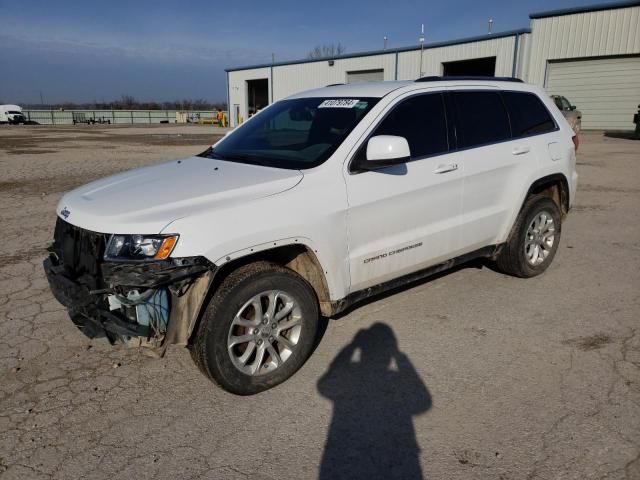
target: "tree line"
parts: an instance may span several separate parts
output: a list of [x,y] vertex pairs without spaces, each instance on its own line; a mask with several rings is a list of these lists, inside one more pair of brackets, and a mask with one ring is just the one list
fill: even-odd
[[226,102],[212,102],[202,99],[187,99],[161,102],[155,101],[138,101],[133,96],[127,95],[122,95],[120,99],[111,101],[98,101],[78,103],[74,102],[68,102],[45,104],[33,103],[35,104],[22,104],[21,106],[26,109],[85,110],[201,110],[227,110]]

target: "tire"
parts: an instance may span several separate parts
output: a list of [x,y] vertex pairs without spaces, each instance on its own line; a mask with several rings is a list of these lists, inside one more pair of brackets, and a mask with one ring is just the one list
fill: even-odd
[[[303,365],[310,355],[314,346],[319,324],[319,313],[318,300],[312,287],[300,276],[289,269],[267,262],[260,262],[240,267],[229,275],[221,284],[209,303],[202,317],[191,352],[192,358],[204,374],[227,391],[240,395],[252,395],[274,387],[289,378]],[[256,308],[259,304],[261,313]]]
[[[501,272],[517,277],[526,278],[537,276],[545,271],[551,263],[557,251],[561,235],[561,213],[556,203],[547,196],[539,195],[531,195],[525,202],[512,229],[509,238],[500,251],[496,259],[496,265]],[[543,221],[545,214],[547,219]]]

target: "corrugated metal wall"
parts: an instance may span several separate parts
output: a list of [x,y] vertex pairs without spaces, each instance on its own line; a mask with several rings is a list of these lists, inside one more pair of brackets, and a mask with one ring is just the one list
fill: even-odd
[[586,60],[551,62],[547,69],[546,89],[549,93],[566,96],[582,112],[582,127],[586,129],[630,130],[634,128],[633,117],[640,99],[640,56],[633,57],[614,57]]
[[[262,79],[270,79],[270,67],[262,68],[228,72],[229,105],[228,108],[230,125],[234,126],[237,125],[237,108],[243,120],[247,120],[248,114],[247,107],[248,103],[247,94],[248,96],[247,84],[247,80]],[[269,92],[269,97],[272,102],[271,95]]]
[[[510,36],[469,43],[425,49],[423,53],[423,71],[425,76],[438,75],[443,75],[443,62],[455,61],[486,57],[496,57],[496,76],[511,76],[512,72],[513,56],[515,41],[515,36]],[[398,64],[398,80],[404,80],[415,79],[419,77],[420,61],[420,51],[400,52]]]
[[[496,76],[511,76],[513,71],[515,46],[518,41],[515,75],[526,81],[543,86],[549,60],[640,54],[640,6],[635,6],[531,19],[532,33],[477,40],[471,42],[424,49],[422,70],[425,75],[441,75],[443,71],[442,63],[476,58],[496,56]],[[346,82],[348,71],[366,70],[384,68],[384,80],[406,80],[418,78],[420,71],[420,50],[413,50],[399,53],[394,52],[335,60],[332,67],[327,60],[315,62],[273,66],[272,100],[278,100],[302,90],[321,87],[329,84]],[[230,118],[234,119],[234,104],[238,104],[243,118],[247,116],[246,80],[258,78],[270,78],[271,67],[229,72]]]
[[384,80],[394,80],[395,68],[395,53],[358,57],[334,60],[332,67],[327,60],[315,62],[291,65],[274,66],[274,99],[279,100],[302,90],[324,87],[329,84],[342,83],[347,83],[347,72],[351,71],[380,69],[384,69]]
[[640,7],[630,7],[537,19],[532,20],[531,49],[527,82],[544,85],[547,60],[640,53]]
[[[270,80],[270,87],[273,91],[273,102],[304,90],[321,87],[331,84],[347,82],[347,72],[376,69],[384,69],[384,80],[405,80],[418,78],[420,65],[420,51],[399,52],[397,62],[398,71],[396,76],[396,52],[389,53],[341,59],[336,59],[331,67],[328,60],[288,65],[274,65],[273,70],[273,81],[271,86],[271,67],[260,68],[229,72],[229,101],[230,118],[233,125],[235,117],[235,105],[239,106],[240,115],[243,119],[247,119],[247,80],[265,78]],[[425,75],[442,75],[442,62],[496,56],[496,76],[510,76],[512,71],[515,36],[484,40],[470,43],[425,49],[423,53],[423,71]]]

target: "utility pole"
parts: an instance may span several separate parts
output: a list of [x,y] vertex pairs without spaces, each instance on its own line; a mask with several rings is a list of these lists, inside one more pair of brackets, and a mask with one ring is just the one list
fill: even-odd
[[423,56],[425,37],[425,31],[424,24],[421,24],[421,31],[419,39],[420,47],[420,61],[419,74],[419,78],[423,76]]
[[[274,85],[273,72],[275,60],[275,53],[272,53],[271,58],[272,56],[272,60],[270,68],[269,90],[269,97],[268,102],[269,104],[273,103],[274,99],[273,94],[274,87],[272,86]],[[255,95],[255,90],[254,93]]]

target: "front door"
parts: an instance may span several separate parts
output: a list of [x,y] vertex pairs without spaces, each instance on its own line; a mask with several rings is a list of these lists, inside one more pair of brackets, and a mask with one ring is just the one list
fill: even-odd
[[[412,159],[407,163],[372,171],[354,169],[355,160],[350,171],[345,174],[348,199],[348,227],[351,291],[356,291],[435,264],[456,254],[459,243],[463,174],[461,166],[456,161],[457,153],[449,153],[449,142],[443,97],[440,93],[411,95],[399,101],[373,131],[372,135],[393,135],[405,137],[409,144]],[[366,141],[355,156],[357,161],[366,161]]]

